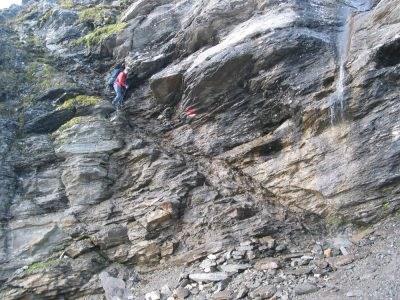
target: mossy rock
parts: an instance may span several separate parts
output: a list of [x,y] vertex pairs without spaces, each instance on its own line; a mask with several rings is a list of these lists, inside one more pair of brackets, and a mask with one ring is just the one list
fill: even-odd
[[40,262],[36,262],[30,265],[27,270],[28,273],[31,273],[46,269],[50,268],[51,267],[59,265],[61,262],[62,261],[58,258],[52,258],[54,259],[49,259],[45,261]]
[[99,24],[103,25],[108,24],[115,24],[116,22],[117,11],[110,8],[112,7],[105,5],[97,5],[97,6],[86,8],[79,9],[79,16],[78,23],[82,23],[91,22],[95,24]]
[[60,125],[59,131],[63,131],[74,126],[75,125],[76,125],[82,122],[83,121],[83,117],[79,116],[74,118],[73,118],[61,126]]
[[85,45],[89,48],[99,44],[114,34],[121,32],[126,28],[127,24],[128,23],[118,23],[114,24],[108,25],[105,26],[96,28],[95,30],[84,36],[80,38],[72,43],[73,46],[81,45]]
[[102,98],[95,96],[79,95],[75,97],[66,101],[57,108],[59,110],[66,109],[74,107],[84,107],[96,105],[100,103],[101,99]]

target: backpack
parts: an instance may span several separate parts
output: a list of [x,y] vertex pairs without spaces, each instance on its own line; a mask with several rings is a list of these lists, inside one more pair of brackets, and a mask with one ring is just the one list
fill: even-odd
[[107,86],[112,89],[113,87],[113,85],[117,78],[119,74],[122,70],[119,68],[117,67],[113,69],[109,77],[108,78],[107,82]]

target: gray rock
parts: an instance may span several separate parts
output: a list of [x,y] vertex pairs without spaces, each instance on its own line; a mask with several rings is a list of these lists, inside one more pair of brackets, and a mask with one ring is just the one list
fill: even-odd
[[352,290],[346,293],[347,298],[348,297],[361,297],[363,296],[363,292],[360,290]]
[[78,257],[78,256],[90,251],[90,250],[94,248],[94,245],[88,239],[84,239],[76,242],[72,244],[66,249],[65,254],[72,258],[74,258]]
[[319,286],[318,288],[315,284],[307,283],[302,283],[304,284],[300,284],[295,287],[294,291],[296,295],[302,295],[306,294],[313,293],[319,290]]
[[268,258],[257,261],[256,264],[255,262],[254,268],[261,271],[265,270],[278,269],[280,268],[280,264],[278,260],[273,258]]
[[248,288],[244,287],[241,287],[238,291],[235,297],[235,299],[242,299],[247,296],[248,292],[249,292]]
[[228,278],[228,276],[226,273],[220,272],[217,272],[213,273],[194,273],[189,275],[189,278],[194,281],[201,282],[216,282],[224,280]]
[[147,293],[145,296],[145,299],[148,300],[160,300],[161,298],[160,293],[156,291],[152,291],[154,292]]
[[239,273],[237,272],[243,271],[252,267],[250,264],[227,264],[225,265],[221,265],[220,267],[223,272],[230,274],[235,273]]
[[190,291],[187,289],[182,287],[178,287],[178,288],[174,290],[173,294],[174,298],[180,299],[184,299],[188,297],[190,295]]
[[127,228],[121,225],[115,225],[107,228],[103,228],[91,238],[93,242],[95,245],[100,247],[100,249],[105,249],[126,243],[128,240],[127,232]]
[[38,117],[31,121],[25,124],[24,129],[24,133],[35,133],[39,134],[48,133],[54,132],[56,130],[62,125],[71,119],[75,116],[75,110],[73,107],[72,109],[58,110],[49,113]]
[[101,281],[101,284],[105,292],[106,299],[109,300],[116,299],[116,298],[129,300],[130,299],[134,299],[134,297],[132,293],[129,289],[127,289],[124,281],[118,278],[111,277],[107,272],[102,272],[99,277]]
[[272,297],[276,294],[277,290],[275,287],[271,286],[262,286],[250,292],[250,297],[253,298],[268,299]]

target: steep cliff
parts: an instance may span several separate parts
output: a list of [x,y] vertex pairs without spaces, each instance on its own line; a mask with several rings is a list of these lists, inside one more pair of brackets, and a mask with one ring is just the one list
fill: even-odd
[[[373,223],[398,210],[400,203],[400,124],[399,120],[400,50],[400,7],[397,0],[366,1],[303,0],[120,0],[25,0],[23,6],[0,11],[0,85],[1,89],[0,108],[0,208],[2,223],[0,239],[0,276],[3,299],[101,299],[118,285],[121,299],[138,298],[165,285],[162,297],[170,296],[174,288],[176,297],[209,298],[213,293],[240,292],[240,282],[250,281],[242,297],[291,297],[297,293],[295,289],[279,290],[257,286],[256,282],[276,278],[276,269],[292,267],[293,279],[289,286],[300,283],[311,274],[322,276],[336,268],[337,263],[324,261],[323,257],[345,254],[347,243],[328,242],[327,233],[349,232],[356,227]],[[129,87],[122,112],[115,112],[110,102],[115,95],[105,87],[105,78],[118,62],[130,66]],[[196,110],[196,116],[188,117],[185,112],[190,106]],[[220,282],[198,285],[193,282]],[[310,269],[293,268],[303,264]]]

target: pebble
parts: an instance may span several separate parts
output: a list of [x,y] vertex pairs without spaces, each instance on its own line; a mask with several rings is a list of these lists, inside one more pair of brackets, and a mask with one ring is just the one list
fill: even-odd
[[287,248],[288,247],[284,244],[281,244],[279,245],[275,248],[276,253],[277,252],[282,252],[286,250]]
[[272,297],[276,294],[277,290],[275,287],[271,286],[261,286],[250,293],[250,298],[253,299],[259,297],[262,299],[268,299]]
[[270,236],[266,236],[264,237],[259,239],[259,242],[263,245],[270,249],[272,249],[275,245],[275,239],[274,239]]
[[217,258],[217,256],[213,254],[211,254],[206,257],[210,260],[216,260]]
[[247,295],[249,291],[246,287],[241,287],[238,292],[235,299],[241,299],[247,296]]
[[311,283],[304,283],[296,286],[295,290],[294,290],[296,295],[302,295],[312,293],[318,291],[319,289],[317,286]]
[[337,259],[335,263],[335,266],[344,266],[349,264],[353,262],[354,260],[354,256],[352,255],[345,255],[347,256],[343,256]]
[[327,257],[332,257],[333,255],[333,250],[330,248],[326,249],[324,251],[324,256]]
[[279,262],[270,258],[268,258],[263,260],[262,260],[255,263],[254,268],[260,271],[274,269],[279,269],[280,267],[280,266]]
[[189,278],[194,281],[201,282],[216,282],[224,280],[228,278],[228,276],[226,273],[220,272],[217,272],[213,273],[194,273],[189,275]]
[[347,298],[348,297],[361,297],[363,294],[361,290],[353,290],[346,293]]
[[167,296],[171,295],[172,292],[171,291],[168,285],[164,285],[161,289],[161,295],[163,295]]
[[145,294],[145,299],[148,300],[160,300],[161,298],[161,296],[159,292],[155,291]]
[[218,292],[213,295],[212,298],[214,300],[227,300],[232,299],[232,298],[231,294],[227,291],[221,291],[223,292]]
[[252,267],[250,264],[226,264],[228,265],[224,265],[220,266],[221,270],[227,273],[237,273],[240,271],[242,271],[248,269]]
[[345,247],[340,247],[340,250],[343,255],[348,255],[349,253]]
[[179,299],[183,299],[187,298],[190,294],[190,291],[188,289],[180,287],[178,287],[178,288],[174,290],[173,294],[175,298]]

